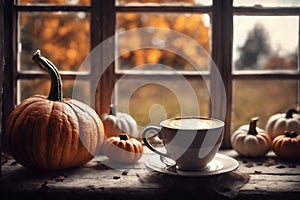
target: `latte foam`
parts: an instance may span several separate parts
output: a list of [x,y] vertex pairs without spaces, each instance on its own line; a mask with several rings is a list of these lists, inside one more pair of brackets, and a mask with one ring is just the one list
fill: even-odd
[[217,128],[222,127],[224,124],[225,123],[219,120],[208,118],[198,118],[188,117],[186,118],[178,118],[168,119],[162,122],[161,124],[162,126],[174,129],[194,130],[203,130]]

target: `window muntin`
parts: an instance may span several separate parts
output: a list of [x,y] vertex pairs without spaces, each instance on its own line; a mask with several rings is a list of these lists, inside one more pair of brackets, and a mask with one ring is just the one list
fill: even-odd
[[[109,19],[113,18],[112,15],[116,16],[120,13],[137,13],[148,12],[157,13],[160,11],[163,13],[191,13],[195,14],[204,12],[210,14],[213,27],[220,31],[217,33],[212,31],[212,56],[217,61],[219,69],[226,84],[227,93],[229,101],[227,105],[232,114],[228,114],[226,120],[226,126],[229,127],[231,122],[236,119],[234,112],[236,107],[241,105],[236,105],[236,102],[231,100],[233,98],[232,93],[236,92],[238,87],[231,87],[234,82],[239,81],[272,80],[285,80],[294,81],[298,84],[297,91],[298,100],[296,107],[299,107],[299,69],[286,73],[281,70],[277,70],[275,74],[268,70],[263,70],[263,73],[257,70],[253,70],[249,73],[245,73],[241,70],[237,70],[231,71],[231,53],[227,53],[231,50],[231,16],[276,16],[297,16],[300,7],[294,7],[281,9],[280,6],[268,7],[260,7],[260,8],[248,6],[237,7],[235,3],[233,8],[230,1],[220,1],[216,0],[214,6],[185,6],[175,5],[153,6],[149,4],[134,6],[133,4],[117,5],[113,8],[109,7],[116,4],[105,4],[101,7],[94,7],[73,5],[53,5],[51,4],[39,5],[39,3],[33,4],[26,4],[16,5],[12,12],[16,11],[18,13],[40,11],[45,12],[54,11],[52,12],[61,11],[72,12],[83,11],[91,14],[91,21],[93,25],[97,24],[101,27],[98,20],[105,11],[100,9],[106,6],[108,11]],[[114,34],[116,30],[102,28],[91,27],[91,43],[95,46],[103,39]],[[45,77],[43,73],[34,74],[27,72],[21,72],[12,70],[13,76],[18,80],[32,80],[38,78]],[[94,68],[91,68],[89,72],[84,75],[68,71],[62,73],[63,80],[72,80],[78,76],[90,84],[89,78],[90,78]],[[113,76],[105,79],[116,83],[126,71],[119,74],[114,74],[115,71],[111,71],[107,74]],[[102,95],[110,95],[111,88],[107,89],[104,84],[101,91]],[[228,139],[230,132],[225,126],[226,131],[224,140],[228,142],[224,146],[229,147]],[[185,74],[184,76],[192,80],[197,79],[200,74],[197,76]],[[214,52],[220,48],[222,53],[227,56],[218,55]],[[90,103],[93,104],[95,97],[90,95]],[[93,1],[90,3],[98,5],[103,4]],[[223,41],[220,32],[226,36]],[[14,53],[17,55],[18,49],[14,49]],[[140,76],[136,74],[138,76],[130,76],[135,79]],[[94,83],[89,86],[94,88]],[[8,92],[10,97],[13,92]],[[244,109],[250,109],[246,105]],[[105,103],[109,106],[110,101]],[[16,62],[11,61],[12,65]],[[9,109],[13,106],[8,105]],[[14,89],[13,85],[10,89]],[[209,108],[207,112],[209,116]],[[226,23],[226,26],[221,25]],[[101,111],[102,108],[96,111]],[[220,16],[227,16],[224,18]],[[116,101],[117,105],[120,103]],[[206,78],[210,76],[205,76]],[[89,91],[84,89],[82,90]]]
[[[120,75],[120,79],[116,81],[114,95],[114,101],[117,105],[118,109],[123,112],[129,112],[136,120],[141,129],[147,125],[158,125],[162,119],[184,115],[196,115],[209,116],[209,79],[211,55],[211,44],[212,40],[211,33],[211,16],[209,13],[197,12],[177,12],[175,7],[172,12],[136,12],[139,8],[134,12],[117,12],[116,19],[116,32],[120,34],[117,38],[116,42],[117,46],[117,59],[115,63],[115,72]],[[173,38],[174,34],[169,31],[160,31],[160,29],[168,29],[183,35],[183,37],[177,36]],[[202,45],[201,52],[191,44],[188,42],[193,42]],[[139,28],[148,30],[145,32],[133,31]],[[122,32],[132,31],[129,35],[122,36]],[[173,91],[170,85],[176,85],[178,88]],[[155,48],[139,48],[139,47],[149,46]],[[117,10],[122,10],[120,6]],[[205,76],[206,81],[202,80]],[[135,10],[135,7],[129,9]],[[176,72],[174,77],[174,69]]]
[[[300,72],[299,63],[299,17],[297,13],[299,13],[299,3],[295,1],[284,1],[280,0],[276,1],[255,1],[233,0],[233,50],[231,80],[232,80],[232,95],[231,132],[243,124],[247,124],[252,117],[257,116],[260,118],[258,126],[264,128],[267,120],[272,114],[285,112],[292,107],[298,109],[300,108],[300,83],[299,76]],[[260,56],[261,59],[256,59],[253,66],[244,69],[236,66],[239,56],[238,47],[242,48],[247,38],[249,31],[254,33],[255,24],[262,24],[264,29],[260,32],[267,32],[267,36],[264,42],[268,44],[267,53]],[[258,37],[254,37],[254,41],[258,41]],[[256,48],[259,52],[262,49]]]

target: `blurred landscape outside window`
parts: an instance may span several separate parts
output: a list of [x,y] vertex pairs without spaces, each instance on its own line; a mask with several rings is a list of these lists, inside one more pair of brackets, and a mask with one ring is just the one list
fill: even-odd
[[[234,35],[233,48],[233,58],[232,62],[234,74],[245,73],[259,73],[263,72],[274,73],[296,73],[299,68],[299,16],[244,16],[238,15],[233,18]],[[264,127],[267,120],[273,113],[286,112],[291,107],[299,107],[300,91],[299,80],[275,79],[257,80],[235,80],[233,83],[233,114],[232,118],[233,124],[233,129],[235,129],[240,125],[245,124],[254,116],[260,116],[259,126]],[[269,0],[267,6],[273,5]],[[289,1],[283,1],[287,4]]]
[[[299,69],[299,15],[279,16],[261,16],[233,15],[233,43],[232,74],[246,73],[277,72],[284,72],[289,71],[297,73]],[[20,12],[19,26],[20,30],[19,71],[34,71],[39,70],[31,60],[32,53],[37,49],[41,49],[44,56],[49,58],[62,71],[77,71],[79,67],[90,51],[90,39],[93,29],[90,25],[90,14],[86,12]],[[244,79],[233,80],[232,115],[232,131],[255,115],[260,116],[259,125],[263,127],[268,117],[273,113],[285,111],[291,107],[299,105],[299,79],[294,80],[262,79],[258,80]],[[187,35],[202,45],[210,56],[212,51],[212,21],[210,13],[190,13],[184,12],[160,13],[158,8],[156,13],[142,13],[124,12],[116,13],[116,32],[131,30],[144,27],[157,27],[171,29]],[[139,81],[131,77],[116,84],[117,89],[116,100],[119,111],[123,111],[125,106],[123,99],[129,99],[130,113],[137,121],[139,125],[154,124],[167,117],[173,117],[181,114],[175,97],[168,89],[154,84],[141,87],[130,97],[126,89],[134,86]],[[115,73],[123,73],[132,68],[141,66],[139,73],[143,74],[143,70],[151,70],[151,66],[143,69],[147,63],[164,65],[172,67],[176,70],[188,73],[193,71],[193,67],[183,58],[166,51],[155,49],[141,49],[124,54],[116,61]],[[212,6],[212,0],[178,0],[174,1],[166,0],[117,0],[116,5],[120,6],[158,4],[183,4],[187,6]],[[38,79],[31,80],[19,80],[18,87],[21,101],[33,94],[48,94],[49,81]],[[198,79],[189,80],[198,98],[201,113],[204,117],[209,115],[209,93],[203,79],[200,75]],[[296,1],[256,1],[234,0],[234,6],[245,6],[276,7],[281,5],[288,6],[300,6]],[[19,4],[55,4],[78,5],[90,5],[90,0],[20,0]],[[132,35],[131,38],[122,38],[117,42],[120,49],[126,49],[141,39],[142,35]],[[185,53],[192,57],[198,54],[191,48],[184,49],[187,41],[174,41],[174,47],[182,48]],[[68,79],[64,84],[65,97],[71,97],[73,81]],[[82,81],[82,96],[89,96],[90,86],[88,81]],[[195,56],[195,61],[204,63],[208,61]],[[169,36],[165,35],[155,42],[163,42]],[[209,72],[209,65],[205,64],[202,70]],[[149,110],[152,110],[155,116],[148,116]],[[193,108],[191,104],[191,115],[193,115]],[[87,72],[91,69],[80,69]],[[183,95],[186,88],[182,88]]]
[[246,0],[234,0],[233,2],[233,6],[248,6],[265,7],[298,7],[300,6],[300,2],[297,0],[250,0],[252,1]]

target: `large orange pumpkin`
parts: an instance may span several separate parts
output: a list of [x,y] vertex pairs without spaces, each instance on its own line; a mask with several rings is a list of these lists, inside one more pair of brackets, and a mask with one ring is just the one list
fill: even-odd
[[23,101],[13,110],[9,116],[7,124],[6,141],[8,146],[8,150],[18,163],[26,167],[31,168],[47,170],[56,170],[80,166],[91,160],[96,153],[100,150],[105,138],[103,125],[100,119],[96,113],[92,108],[85,104],[73,99],[64,99],[62,93],[62,81],[57,69],[49,60],[41,56],[39,50],[34,54],[33,59],[40,67],[48,72],[51,78],[51,89],[48,97],[40,95],[35,95]]

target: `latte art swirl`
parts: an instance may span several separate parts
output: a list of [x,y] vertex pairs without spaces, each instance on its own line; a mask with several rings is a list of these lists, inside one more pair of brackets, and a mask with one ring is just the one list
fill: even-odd
[[174,129],[194,130],[198,130],[209,129],[217,128],[223,125],[223,122],[218,120],[207,118],[194,118],[190,117],[192,118],[177,118],[165,120],[162,124],[162,126]]

